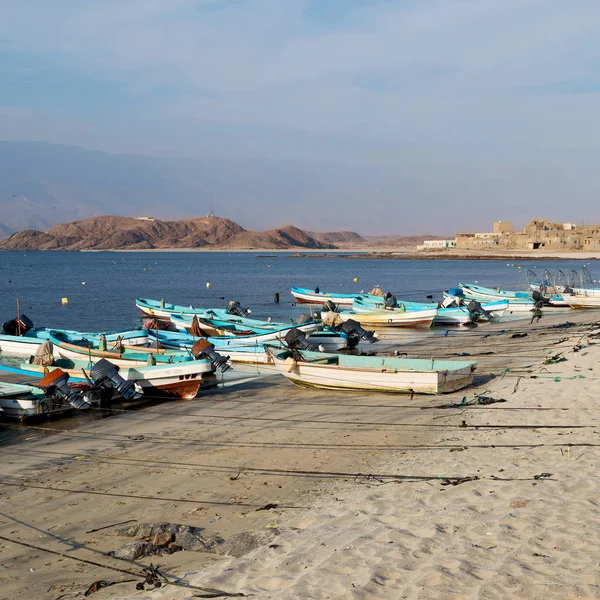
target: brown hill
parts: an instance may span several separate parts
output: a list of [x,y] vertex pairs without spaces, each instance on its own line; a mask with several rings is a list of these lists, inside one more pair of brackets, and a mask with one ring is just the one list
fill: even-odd
[[271,248],[275,249],[302,248],[327,249],[336,247],[316,239],[308,233],[291,225],[263,232],[250,231],[227,219],[216,217],[203,217],[173,221],[126,217],[104,216],[58,225],[44,232],[33,230],[20,231],[0,241],[0,250],[131,250],[185,248]]

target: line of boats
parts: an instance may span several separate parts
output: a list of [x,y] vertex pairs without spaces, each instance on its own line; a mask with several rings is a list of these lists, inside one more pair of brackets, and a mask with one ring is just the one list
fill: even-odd
[[410,393],[449,393],[471,384],[476,366],[474,361],[405,358],[364,352],[366,346],[377,342],[380,329],[401,327],[474,326],[479,322],[497,321],[507,314],[542,310],[553,306],[600,307],[600,288],[557,287],[556,277],[539,279],[529,272],[530,291],[509,291],[465,283],[444,292],[441,302],[423,303],[403,301],[376,288],[367,294],[342,294],[295,287],[290,290],[297,303],[320,308],[290,324],[250,318],[250,310],[233,301],[224,309],[180,305],[138,297],[135,302],[142,314],[144,325],[138,329],[96,333],[36,327],[24,314],[5,323],[0,338],[0,371],[18,376],[18,383],[0,383],[0,417],[21,418],[106,406],[115,401],[133,401],[142,398],[194,398],[202,391],[226,381],[233,364],[250,364],[279,372],[294,384],[321,388]]

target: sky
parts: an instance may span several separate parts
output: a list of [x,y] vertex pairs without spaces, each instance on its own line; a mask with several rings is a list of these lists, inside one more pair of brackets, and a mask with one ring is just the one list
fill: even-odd
[[[111,152],[172,157],[314,161],[386,167],[386,191],[378,195],[378,181],[363,181],[368,210],[400,203],[405,211],[428,202],[431,208],[410,226],[432,231],[460,227],[461,211],[473,211],[468,224],[478,225],[501,219],[520,222],[539,216],[568,221],[599,221],[595,207],[600,193],[600,42],[600,2],[593,0],[257,0],[0,0],[0,139],[49,141]],[[435,208],[451,203],[459,209],[448,222],[436,221]],[[389,221],[382,217],[381,234],[390,232]],[[352,206],[360,212],[365,197]]]

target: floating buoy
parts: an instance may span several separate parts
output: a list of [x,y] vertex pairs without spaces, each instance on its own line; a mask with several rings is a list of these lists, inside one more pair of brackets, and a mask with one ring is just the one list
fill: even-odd
[[210,288],[211,287],[211,283],[209,282],[207,282],[206,285],[207,288]]
[[521,266],[518,266],[519,271],[521,268]]
[[61,300],[61,302],[63,305],[68,304],[68,299],[67,297],[63,297]]
[[358,278],[356,276],[353,280],[354,282],[358,282]]
[[82,285],[86,285],[86,282],[84,281],[83,280]]

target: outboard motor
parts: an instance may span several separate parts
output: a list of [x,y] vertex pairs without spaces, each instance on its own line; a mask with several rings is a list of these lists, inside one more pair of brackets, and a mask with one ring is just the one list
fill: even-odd
[[243,317],[247,317],[252,311],[248,308],[242,308],[238,301],[232,300],[228,304],[226,309],[228,313],[236,316]]
[[295,324],[298,325],[303,325],[311,322],[314,320],[312,316],[308,314],[304,313],[303,313],[296,319]]
[[7,335],[16,336],[23,335],[34,327],[33,322],[25,315],[21,313],[20,317],[8,321],[3,324],[3,333]]
[[335,303],[331,300],[327,300],[323,305],[321,311],[322,312],[337,312],[337,307]]
[[479,302],[475,300],[471,300],[467,305],[467,310],[472,316],[472,320],[475,321],[483,316],[488,319],[492,319],[492,314],[484,309]]
[[134,381],[125,380],[119,373],[119,367],[113,364],[109,361],[105,359],[100,359],[92,368],[90,372],[91,377],[97,386],[111,388],[115,388],[125,401],[136,400],[144,394]]
[[60,369],[57,368],[46,375],[39,381],[38,387],[45,388],[45,396],[50,399],[68,402],[72,407],[78,409],[87,409],[91,406],[84,398],[80,392],[69,387],[68,385],[69,375]]
[[550,299],[546,297],[543,296],[538,290],[532,292],[532,299],[534,300],[536,309],[540,309],[544,306],[548,305],[550,301]]
[[396,308],[398,304],[397,302],[397,298],[389,292],[388,292],[385,297],[385,308],[388,309],[392,309]]
[[322,347],[309,343],[306,337],[305,333],[293,327],[292,329],[288,330],[284,338],[286,345],[291,349],[299,350],[316,351],[323,350]]
[[373,331],[367,331],[356,321],[352,319],[348,319],[338,328],[347,335],[349,339],[349,344],[351,347],[353,342],[355,347],[360,339],[364,340],[371,343],[378,341],[378,334]]
[[223,373],[232,367],[228,364],[229,356],[223,356],[215,351],[215,346],[202,337],[192,346],[191,352],[195,359],[206,358],[210,359],[215,370],[220,369],[222,373]]

